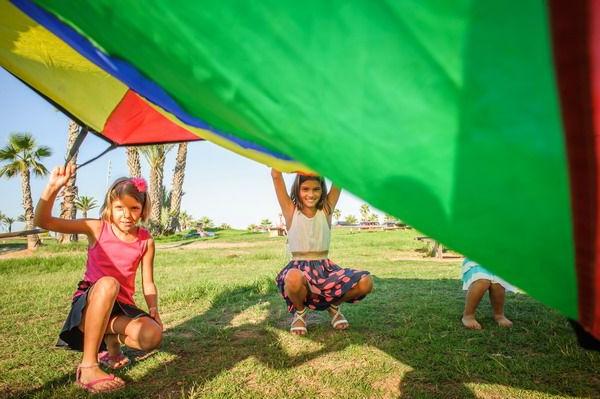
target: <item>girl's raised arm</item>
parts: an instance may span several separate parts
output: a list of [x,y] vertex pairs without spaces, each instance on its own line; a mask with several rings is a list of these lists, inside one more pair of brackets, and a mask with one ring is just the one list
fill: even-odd
[[327,202],[329,207],[330,213],[334,213],[333,212],[338,201],[341,193],[341,188],[338,187],[334,185],[332,185],[327,196]]
[[284,218],[289,225],[289,222],[292,218],[294,210],[294,205],[290,197],[287,192],[284,179],[281,172],[275,169],[271,169],[271,174],[277,198],[281,208]]
[[67,234],[85,234],[92,238],[95,237],[95,230],[99,228],[100,222],[95,219],[76,219],[72,220],[54,217],[52,215],[52,209],[57,195],[60,190],[74,174],[76,167],[73,163],[69,163],[66,167],[61,166],[54,168],[51,174],[47,185],[41,195],[35,210],[34,223],[35,225],[49,230]]
[[150,316],[164,329],[158,310],[158,295],[153,276],[153,270],[155,250],[154,239],[148,239],[147,244],[147,248],[142,258],[142,283],[144,296],[148,307]]

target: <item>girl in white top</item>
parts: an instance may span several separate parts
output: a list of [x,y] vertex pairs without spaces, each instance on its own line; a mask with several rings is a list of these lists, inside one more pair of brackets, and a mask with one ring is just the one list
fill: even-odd
[[328,310],[332,318],[331,323],[334,329],[341,330],[348,328],[349,323],[340,311],[339,305],[343,302],[357,302],[369,294],[374,286],[369,272],[339,267],[328,258],[331,224],[331,214],[339,198],[341,190],[334,185],[328,193],[323,177],[297,174],[289,196],[281,172],[273,169],[272,176],[276,194],[288,229],[288,245],[293,258],[279,273],[276,280],[280,292],[288,304],[288,310],[294,314],[290,330],[293,334],[303,335],[307,332],[305,316],[308,309],[319,310]]

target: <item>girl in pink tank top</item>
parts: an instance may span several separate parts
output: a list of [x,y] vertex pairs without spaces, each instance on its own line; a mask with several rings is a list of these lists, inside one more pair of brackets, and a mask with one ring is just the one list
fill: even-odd
[[[121,352],[121,343],[138,350],[151,351],[161,344],[163,327],[157,307],[158,301],[156,287],[153,280],[154,242],[149,232],[136,224],[148,218],[150,207],[146,182],[141,178],[119,178],[108,189],[101,211],[101,219],[79,219],[71,220],[53,217],[52,208],[58,192],[75,173],[75,164],[54,169],[37,205],[34,221],[36,225],[49,230],[67,234],[87,234],[89,244],[85,273],[74,294],[70,312],[60,333],[57,345],[83,351],[82,360],[77,369],[76,383],[85,390],[95,393],[112,391],[123,387],[125,382],[112,374],[108,374],[101,369],[99,363],[110,369],[123,368],[130,360]],[[142,264],[143,290],[148,312],[138,309],[134,300],[136,270]]]

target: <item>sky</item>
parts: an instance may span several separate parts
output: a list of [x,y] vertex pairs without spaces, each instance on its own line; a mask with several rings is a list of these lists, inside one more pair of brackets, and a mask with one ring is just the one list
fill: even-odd
[[[226,223],[236,228],[245,228],[251,224],[259,224],[262,219],[267,218],[274,222],[279,220],[279,207],[274,193],[269,167],[240,156],[206,141],[189,143],[182,208],[196,219],[207,215],[217,225]],[[54,107],[0,67],[0,147],[6,146],[10,134],[14,132],[30,132],[39,144],[51,147],[53,154],[43,162],[49,170],[64,162],[69,119]],[[128,174],[124,148],[117,148],[78,171],[77,182],[80,195],[92,196],[100,204],[110,181]],[[0,179],[0,212],[15,219],[23,213],[20,177],[8,179],[4,177]],[[80,150],[78,162],[83,162],[99,154],[109,144],[93,135],[88,135]],[[349,214],[359,217],[359,208],[365,202],[344,190],[336,207],[342,212],[342,220]],[[168,154],[164,172],[164,184],[170,188],[176,153],[176,147]],[[31,183],[34,205],[47,181],[47,177],[31,177]],[[148,178],[148,168],[142,157],[142,168],[144,177]],[[289,189],[294,174],[284,174]],[[14,223],[13,231],[23,229],[23,223]],[[89,212],[88,217],[98,217],[98,208]],[[374,208],[374,213],[383,214]]]

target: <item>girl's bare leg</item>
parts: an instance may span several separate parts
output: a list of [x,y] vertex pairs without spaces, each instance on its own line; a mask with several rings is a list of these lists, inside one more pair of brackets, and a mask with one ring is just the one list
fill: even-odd
[[121,344],[118,335],[109,333],[111,324],[115,318],[114,318],[109,321],[109,324],[107,328],[107,332],[104,337],[104,342],[106,346],[108,354],[112,356],[112,358],[109,362],[111,368],[117,369],[123,367],[129,363],[129,359],[123,356],[121,356],[120,360],[113,360],[115,359],[119,359],[119,355],[122,355]]
[[497,283],[492,283],[489,292],[489,296],[493,311],[493,315],[494,319],[500,327],[510,328],[514,324],[510,320],[505,317],[504,312],[505,293],[505,289],[502,285]]
[[344,302],[350,302],[357,298],[359,298],[369,294],[373,288],[373,281],[371,275],[367,275],[362,277],[359,281],[356,286],[351,289],[341,298],[333,303],[334,305],[338,305]]
[[[98,379],[108,377],[108,375],[98,367],[90,367],[97,363],[97,356],[100,345],[105,333],[111,312],[120,287],[118,281],[111,277],[104,277],[95,282],[89,292],[87,298],[87,303],[83,313],[83,321],[78,328],[84,333],[83,356],[81,363],[81,371],[80,382],[85,384]],[[117,377],[113,380],[100,383],[94,386],[94,389],[100,390],[112,389],[124,385],[124,381]]]
[[162,340],[162,330],[158,323],[149,317],[141,317],[134,319],[121,315],[112,318],[107,332],[118,338],[118,341],[131,348],[148,352],[160,347]]
[[478,330],[482,328],[478,321],[475,318],[475,313],[478,306],[485,293],[489,289],[491,284],[490,280],[485,279],[481,279],[475,281],[470,285],[465,298],[465,305],[462,319],[462,323],[466,328]]
[[[304,304],[308,294],[307,280],[306,279],[301,271],[297,269],[290,269],[287,273],[284,280],[284,289],[285,293],[292,303],[297,311],[301,311],[305,308]],[[306,327],[306,324],[301,320],[297,320],[292,325],[292,327]],[[300,331],[296,331],[295,334],[303,335],[304,333]]]
[[[338,306],[344,302],[350,302],[358,298],[368,295],[372,291],[373,287],[373,281],[371,275],[366,275],[361,278],[357,284],[345,294],[337,301],[333,302],[333,305]],[[339,330],[344,330],[348,328],[349,324],[347,320],[345,320],[344,316],[340,314],[337,317],[341,317],[340,322],[334,327]],[[328,312],[332,318],[336,317],[336,309],[328,308]]]

